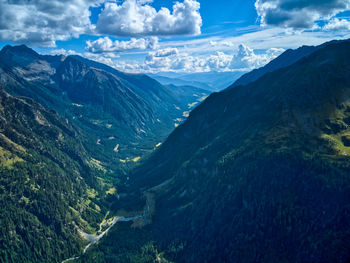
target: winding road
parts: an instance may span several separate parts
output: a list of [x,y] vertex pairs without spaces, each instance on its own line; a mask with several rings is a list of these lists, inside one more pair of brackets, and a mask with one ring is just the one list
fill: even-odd
[[[141,216],[130,217],[126,218],[127,217],[117,217],[119,216],[114,217],[110,223],[108,228],[100,234],[98,235],[92,234],[88,234],[79,229],[79,234],[86,240],[90,242],[84,247],[83,254],[85,254],[88,248],[93,245],[97,243],[103,236],[107,234],[110,229],[118,222],[127,222],[136,220],[145,216],[143,215],[144,216],[139,215]],[[68,259],[62,261],[62,263],[66,263],[74,260],[79,259],[79,256],[75,256]]]
[[84,233],[82,233],[83,235],[85,234],[87,235],[86,239],[91,242],[87,245],[86,246],[83,251],[83,254],[85,254],[88,248],[96,243],[106,234],[107,234],[110,229],[118,222],[126,222],[133,221],[137,219],[142,218],[142,216],[134,216],[136,217],[131,217],[127,218],[123,217],[114,217],[108,228],[99,235],[92,235]]

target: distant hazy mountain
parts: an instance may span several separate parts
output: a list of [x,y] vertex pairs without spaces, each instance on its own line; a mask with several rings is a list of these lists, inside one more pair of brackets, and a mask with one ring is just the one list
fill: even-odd
[[210,91],[219,91],[224,89],[231,85],[231,84],[246,72],[207,72],[199,73],[185,74],[169,72],[170,73],[149,74],[151,77],[157,80],[164,85],[168,85],[171,84],[179,86],[192,86],[196,87]]
[[[87,255],[82,262],[93,262],[98,255],[100,262],[110,262],[109,259],[121,255],[144,259],[133,262],[147,262],[146,257],[151,255],[165,262],[246,262],[350,262],[350,103],[350,42],[336,42],[327,45],[289,66],[267,74],[251,84],[213,94],[192,112],[187,120],[174,131],[160,148],[131,175],[130,187],[131,197],[142,196],[151,204],[152,219],[146,229],[124,228],[119,232],[115,231]],[[120,245],[127,239],[127,251]]]
[[157,74],[147,74],[151,77],[155,79],[164,85],[168,85],[185,86],[190,86],[200,88],[208,91],[212,91],[212,87],[211,87],[207,84],[203,82],[193,81],[189,81],[178,79],[175,76],[174,78],[156,75]]

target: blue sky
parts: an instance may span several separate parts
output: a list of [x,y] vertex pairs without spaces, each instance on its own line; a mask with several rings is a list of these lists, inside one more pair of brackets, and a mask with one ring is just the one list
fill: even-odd
[[6,44],[26,44],[39,52],[49,54],[78,54],[110,65],[121,70],[131,72],[190,72],[247,70],[262,66],[288,48],[295,48],[302,45],[316,45],[332,39],[350,38],[350,0],[221,0],[217,1],[207,0],[182,0],[176,1],[164,0],[54,0],[12,1],[0,0],[0,47]]

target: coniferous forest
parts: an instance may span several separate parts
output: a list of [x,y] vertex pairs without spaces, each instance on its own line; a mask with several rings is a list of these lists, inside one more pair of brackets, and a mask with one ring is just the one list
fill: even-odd
[[0,1],[0,262],[119,263],[137,263],[256,262],[277,263],[350,262],[350,5],[347,0],[306,1],[288,0],[224,1],[217,3],[208,0],[152,1],[127,0],[119,1]]

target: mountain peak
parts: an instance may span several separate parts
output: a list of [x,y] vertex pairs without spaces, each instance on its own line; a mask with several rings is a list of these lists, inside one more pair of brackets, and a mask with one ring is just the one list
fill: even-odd
[[6,54],[10,53],[14,53],[27,54],[33,56],[39,56],[39,54],[32,49],[27,46],[23,44],[15,46],[7,45],[0,51],[0,53]]

